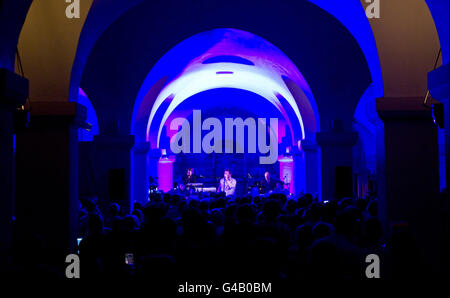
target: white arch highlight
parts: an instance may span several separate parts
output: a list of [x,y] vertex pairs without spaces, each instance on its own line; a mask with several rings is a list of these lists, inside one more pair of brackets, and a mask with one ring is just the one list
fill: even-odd
[[[249,91],[259,95],[265,98],[275,106],[283,115],[287,120],[288,118],[280,102],[273,92],[277,92],[285,98],[294,111],[297,119],[301,128],[302,140],[305,136],[305,130],[303,121],[298,107],[293,97],[285,84],[280,77],[274,76],[269,72],[257,67],[232,63],[216,63],[212,64],[196,64],[190,70],[185,72],[177,79],[173,81],[161,91],[157,98],[150,114],[147,129],[147,141],[149,141],[149,131],[156,112],[167,97],[174,93],[175,96],[164,114],[158,130],[157,141],[157,146],[159,149],[159,141],[164,124],[170,115],[176,108],[180,104],[185,100],[190,97],[201,92],[218,88],[235,88]],[[231,74],[215,74],[222,71],[229,72],[234,72]]]

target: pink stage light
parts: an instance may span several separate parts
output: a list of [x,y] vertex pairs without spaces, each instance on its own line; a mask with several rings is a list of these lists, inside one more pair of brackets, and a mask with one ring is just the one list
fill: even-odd
[[157,168],[158,176],[158,190],[160,190],[166,192],[170,191],[173,187],[173,165],[175,161],[174,157],[169,157],[164,155],[164,153],[163,152],[163,156],[159,159]]

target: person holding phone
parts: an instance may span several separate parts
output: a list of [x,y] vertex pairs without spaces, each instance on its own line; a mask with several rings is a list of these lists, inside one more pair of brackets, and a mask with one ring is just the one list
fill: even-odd
[[218,191],[221,192],[225,192],[226,196],[230,196],[235,194],[236,186],[237,183],[235,179],[233,177],[232,179],[231,171],[228,169],[227,168],[224,172],[224,178],[221,179],[219,185]]

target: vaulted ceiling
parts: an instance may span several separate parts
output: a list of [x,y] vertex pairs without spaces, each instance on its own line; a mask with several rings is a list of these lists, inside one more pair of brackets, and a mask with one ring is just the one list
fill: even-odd
[[[101,90],[104,98],[115,97],[130,101],[134,100],[139,85],[154,63],[167,51],[181,41],[197,33],[219,27],[233,27],[257,34],[273,43],[293,59],[320,98],[323,83],[341,96],[357,96],[362,90],[347,90],[341,87],[345,80],[359,82],[362,89],[366,84],[365,80],[375,80],[373,67],[377,62],[367,55],[378,56],[381,66],[384,96],[423,96],[427,88],[426,74],[432,70],[440,45],[437,28],[425,0],[397,0],[381,1],[381,18],[370,20],[370,26],[364,25],[364,9],[367,5],[364,0],[348,0],[337,3],[324,0],[296,1],[292,0],[230,1],[219,3],[203,0],[194,1],[156,0],[151,1],[139,0],[124,1],[116,0],[81,0],[81,19],[67,19],[64,13],[67,5],[64,1],[35,1],[31,4],[18,40],[18,46],[26,76],[30,79],[30,100],[65,100],[77,98],[79,84],[84,87],[89,96],[100,97],[95,89]],[[20,12],[25,13],[30,1],[26,1],[17,11],[18,3],[8,7],[16,9],[16,28],[20,28]],[[376,46],[375,55],[363,39],[373,36]],[[90,87],[92,79],[104,76],[103,86]],[[443,44],[443,57],[448,60],[448,39]],[[122,84],[121,73],[135,81]],[[2,12],[2,19],[12,19],[13,14],[3,18],[7,7]],[[347,69],[350,60],[357,69]],[[428,0],[427,2],[439,3],[443,0]],[[2,52],[12,51],[3,47]],[[364,79],[369,69],[369,77]],[[14,42],[14,36],[8,41]],[[325,92],[322,97],[329,95]]]

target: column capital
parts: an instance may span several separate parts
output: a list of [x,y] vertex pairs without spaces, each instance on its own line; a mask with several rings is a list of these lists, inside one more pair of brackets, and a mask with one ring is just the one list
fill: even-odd
[[428,73],[428,88],[432,97],[437,100],[443,103],[448,102],[449,98],[449,65],[448,63]]
[[29,88],[29,84],[28,79],[18,75],[13,72],[9,70],[4,68],[0,68],[0,107],[11,107],[15,108],[25,104],[26,100],[28,96]]
[[432,107],[424,104],[425,97],[386,97],[382,98],[378,98],[376,101],[377,112],[381,120],[384,122],[387,120],[395,120],[406,119],[410,121],[414,119],[419,120],[432,120]]
[[[66,124],[67,125],[74,125],[80,127],[90,127],[90,125],[85,122],[87,115],[87,108],[80,104],[75,102],[62,102],[42,101],[37,102],[33,102],[30,112],[30,126],[34,127],[39,126],[51,127],[55,127]],[[54,125],[56,121],[58,125]]]

